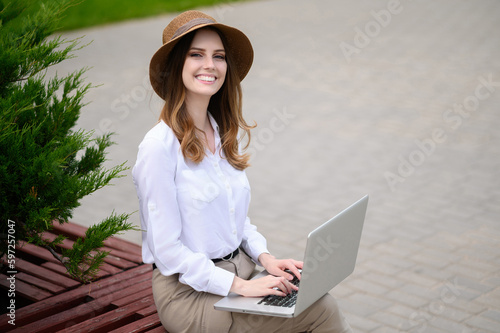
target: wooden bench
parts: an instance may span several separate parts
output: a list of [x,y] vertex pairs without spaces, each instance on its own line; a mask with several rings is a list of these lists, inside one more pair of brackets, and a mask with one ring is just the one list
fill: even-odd
[[[95,281],[89,284],[83,284],[73,279],[65,272],[65,268],[45,249],[39,248],[31,244],[17,244],[16,249],[15,299],[17,308],[15,312],[15,326],[8,322],[12,319],[3,313],[0,320],[0,332],[116,332],[166,332],[160,322],[153,299],[151,285],[152,267],[142,263],[140,246],[117,238],[111,238],[105,242],[105,250],[110,252]],[[60,247],[71,247],[76,238],[84,236],[86,228],[72,223],[60,225],[56,223],[54,231],[43,236],[51,239],[61,233],[68,237]],[[0,285],[6,294],[11,285],[6,275],[0,274]],[[3,264],[7,260],[2,258]]]

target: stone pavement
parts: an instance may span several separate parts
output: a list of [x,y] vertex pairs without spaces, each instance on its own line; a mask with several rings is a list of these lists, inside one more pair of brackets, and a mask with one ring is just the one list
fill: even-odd
[[[247,172],[252,186],[251,219],[268,238],[270,250],[277,256],[302,258],[308,232],[365,194],[371,195],[355,273],[331,291],[356,332],[500,332],[500,130],[500,3],[492,0],[479,1],[325,1],[275,0],[229,3],[203,9],[221,22],[236,26],[248,34],[255,48],[255,60],[252,70],[243,83],[246,119],[258,122],[250,148],[253,153],[252,166]],[[89,65],[88,82],[102,85],[88,93],[89,104],[81,117],[80,126],[98,132],[115,131],[117,145],[110,149],[109,158],[113,165],[126,160],[133,166],[139,142],[158,117],[160,102],[151,92],[147,77],[147,65],[152,54],[160,46],[162,30],[175,14],[67,33],[68,39],[85,34],[83,42],[94,40],[92,44],[77,53],[77,58],[58,66],[60,73]],[[120,213],[136,211],[138,206],[132,180],[129,175],[83,201],[73,220],[81,224],[94,224],[115,211]],[[122,236],[139,243],[140,235],[136,232]],[[136,212],[131,221],[140,224]]]

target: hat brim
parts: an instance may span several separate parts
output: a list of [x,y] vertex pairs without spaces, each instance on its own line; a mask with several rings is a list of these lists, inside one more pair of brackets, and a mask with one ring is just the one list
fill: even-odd
[[177,43],[187,34],[193,31],[206,27],[215,27],[223,34],[227,42],[229,50],[225,51],[230,53],[240,80],[241,81],[247,76],[252,64],[254,55],[252,46],[250,41],[246,35],[238,29],[219,23],[209,23],[198,25],[190,29],[166,43],[157,50],[153,56],[150,62],[149,72],[151,85],[156,93],[163,99],[161,86],[164,79],[164,75],[166,68],[167,59],[170,53]]

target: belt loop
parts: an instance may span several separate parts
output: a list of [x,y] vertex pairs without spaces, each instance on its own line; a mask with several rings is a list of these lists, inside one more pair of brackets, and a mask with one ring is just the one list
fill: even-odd
[[228,261],[232,259],[238,255],[239,253],[239,246],[235,251],[228,255],[222,258],[211,259],[215,263],[222,261]]
[[234,256],[236,251],[234,252],[233,252],[229,255],[229,259],[227,256],[222,258],[220,258],[224,261],[228,261],[232,259],[233,259]]

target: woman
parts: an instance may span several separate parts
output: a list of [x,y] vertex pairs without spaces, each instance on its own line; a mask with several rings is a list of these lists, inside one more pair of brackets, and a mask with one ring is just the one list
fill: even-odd
[[[264,327],[265,332],[293,332],[297,331],[340,332],[349,330],[332,297],[328,294],[297,318],[289,319],[248,315],[214,310],[213,304],[230,292],[251,297],[270,295],[283,296],[299,288],[289,282],[293,277],[287,270],[300,278],[300,269],[304,263],[291,259],[279,260],[270,255],[264,238],[249,221],[247,214],[250,197],[250,188],[244,170],[248,165],[248,156],[240,152],[238,130],[249,136],[251,128],[242,117],[240,81],[247,75],[253,60],[253,49],[247,37],[237,29],[218,23],[211,17],[198,11],[188,11],[176,17],[163,31],[163,45],[153,56],[150,65],[150,77],[153,89],[165,101],[158,124],[148,132],[140,145],[133,176],[139,199],[143,239],[143,262],[153,264],[153,294],[162,324],[170,332],[254,332]],[[272,274],[264,278],[248,281],[257,262]]]

